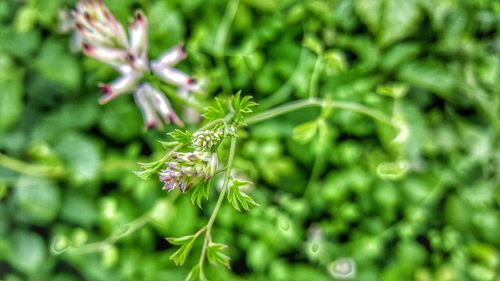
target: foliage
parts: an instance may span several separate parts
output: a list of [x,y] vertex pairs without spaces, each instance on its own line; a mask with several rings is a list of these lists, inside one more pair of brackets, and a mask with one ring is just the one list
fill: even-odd
[[[190,194],[163,191],[155,173],[163,168],[165,153],[180,145],[183,152],[190,150],[192,134],[201,127],[194,123],[177,132],[171,124],[160,130],[143,131],[142,119],[130,96],[124,95],[105,106],[98,106],[98,84],[118,77],[113,69],[71,51],[71,34],[61,34],[58,18],[60,10],[73,8],[76,1],[61,0],[0,1],[0,280],[184,280],[254,280],[289,281],[332,280],[347,257],[355,263],[355,280],[498,280],[500,218],[499,213],[500,113],[500,4],[493,0],[423,0],[211,1],[104,0],[119,20],[124,24],[139,6],[150,21],[150,56],[155,58],[174,45],[184,41],[189,58],[178,67],[205,79],[207,94],[198,98],[208,109],[204,125],[223,118],[216,126],[232,128],[228,121],[246,122],[236,131],[238,140],[233,179],[249,178],[254,186],[229,189],[228,196],[241,210],[255,202],[261,206],[239,213],[225,200],[214,223],[207,255],[209,261],[223,266],[206,266],[203,274],[197,264],[204,239],[195,239],[214,209],[223,172],[207,185],[193,186]],[[318,104],[258,122],[251,117],[288,102],[311,97],[329,101],[330,108]],[[338,101],[357,103],[386,114],[399,130],[381,121],[339,107]],[[188,234],[188,243],[170,245],[163,237],[181,237]],[[219,159],[227,161],[229,141],[220,143]],[[241,89],[241,96],[231,101],[229,95]],[[139,174],[152,180],[143,180],[130,172],[141,170]],[[231,7],[236,7],[234,19],[230,18]],[[179,113],[182,106],[173,103]],[[244,193],[254,199],[247,202]]]

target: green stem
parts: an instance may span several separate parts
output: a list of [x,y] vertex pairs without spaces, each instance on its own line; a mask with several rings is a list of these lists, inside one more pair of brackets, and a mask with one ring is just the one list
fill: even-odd
[[228,72],[226,63],[223,57],[225,52],[225,47],[230,27],[236,15],[238,8],[239,4],[239,0],[233,0],[228,3],[223,18],[218,30],[215,40],[215,48],[216,62],[217,66],[223,70],[224,74],[224,79],[222,85],[226,94],[232,93],[232,87]]
[[309,98],[316,98],[318,95],[318,84],[320,76],[321,71],[321,65],[323,57],[322,53],[319,53],[316,60],[313,72],[311,76],[309,87]]
[[206,226],[205,238],[204,239],[202,251],[200,257],[199,263],[200,271],[203,275],[203,265],[205,260],[206,254],[209,244],[211,241],[211,230],[223,201],[228,188],[229,181],[230,175],[232,168],[235,154],[236,146],[236,137],[231,136],[231,141],[228,162],[221,192],[218,198],[217,202],[213,211]]
[[0,165],[8,169],[21,173],[35,176],[46,177],[59,178],[65,176],[65,171],[63,167],[59,166],[54,166],[35,164],[30,164],[10,157],[4,154],[0,153]]
[[66,249],[70,252],[74,254],[85,254],[99,252],[103,251],[110,248],[112,246],[118,241],[124,237],[130,235],[151,221],[150,211],[137,218],[131,222],[123,226],[124,231],[120,231],[119,233],[113,233],[105,239],[101,241],[92,243],[86,244],[80,247]]
[[381,112],[357,103],[344,101],[326,100],[318,98],[311,98],[302,100],[293,101],[275,108],[258,113],[250,117],[246,120],[246,124],[250,125],[270,119],[274,117],[292,112],[298,110],[306,108],[319,106],[320,107],[328,106],[334,108],[344,109],[363,114],[371,117],[376,120],[397,128],[397,125],[393,123],[390,117]]

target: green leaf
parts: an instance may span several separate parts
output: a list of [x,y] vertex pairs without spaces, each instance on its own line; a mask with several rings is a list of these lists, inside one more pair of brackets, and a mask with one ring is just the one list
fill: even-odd
[[35,233],[27,231],[19,230],[12,233],[10,254],[8,255],[10,263],[17,269],[28,274],[35,274],[41,270],[46,261],[47,255],[46,246],[42,237]]
[[220,243],[213,243],[211,242],[208,247],[207,252],[207,257],[209,261],[213,264],[227,266],[225,267],[230,268],[230,257],[224,254],[222,251],[227,248],[227,245]]
[[23,176],[18,180],[14,192],[13,201],[16,211],[16,216],[22,221],[29,222],[35,225],[46,225],[53,221],[57,215],[59,211],[61,203],[61,195],[57,186],[51,181],[47,179],[28,176]]
[[201,202],[203,198],[208,199],[210,185],[210,181],[202,181],[201,183],[196,186],[191,189],[193,189],[191,197],[191,202],[196,205],[200,208],[202,208]]
[[[142,118],[138,109],[132,102],[123,97],[103,106],[103,113],[99,121],[98,125],[103,134],[111,139],[120,142],[127,142],[142,134],[143,128]],[[94,107],[99,106],[95,102]]]
[[198,264],[196,264],[190,271],[184,280],[185,281],[197,281],[201,280],[200,275],[200,268]]
[[258,104],[253,101],[253,98],[250,96],[243,96],[241,95],[241,91],[239,91],[232,97],[231,102],[232,109],[236,115],[233,117],[237,122],[241,120],[245,117],[245,115],[252,112],[254,107]]
[[397,99],[405,96],[409,89],[408,85],[404,84],[397,83],[393,83],[391,84],[387,84],[378,86],[377,88],[377,92],[378,94],[383,95]]
[[398,41],[409,36],[417,29],[421,16],[421,12],[415,0],[407,0],[403,1],[397,0],[358,0],[356,3],[356,11],[360,18],[377,37],[379,42],[382,46],[386,46]]
[[43,45],[40,51],[40,55],[35,62],[35,66],[39,73],[47,79],[55,82],[69,89],[77,89],[80,85],[80,68],[75,56],[68,53],[66,45],[54,39],[48,39]]
[[412,62],[403,65],[398,73],[398,78],[402,81],[406,82],[413,86],[428,90],[435,93],[444,98],[449,98],[454,93],[458,86],[457,75],[449,70],[443,65],[435,61],[418,61]]
[[209,122],[219,119],[223,119],[229,112],[228,104],[226,99],[216,98],[214,104],[205,108],[204,111],[203,117]]
[[189,131],[184,131],[177,129],[172,132],[168,134],[178,143],[187,145],[191,144],[192,137],[192,133]]
[[163,158],[153,162],[142,163],[138,163],[144,171],[134,171],[133,173],[137,176],[143,179],[148,179],[154,174],[161,170],[165,162],[165,158]]
[[316,120],[312,121],[311,121],[303,123],[299,125],[294,128],[292,133],[293,135],[293,139],[299,142],[304,144],[309,142],[316,136],[318,128],[318,123]]
[[0,28],[0,52],[5,52],[15,57],[25,59],[27,60],[35,57],[35,53],[40,44],[40,33],[34,30],[27,32],[15,32],[14,28],[10,27],[6,27],[2,25]]
[[377,173],[381,178],[394,180],[402,178],[406,173],[408,169],[408,163],[405,161],[398,161],[394,162],[390,162],[379,164],[377,168]]
[[63,158],[68,168],[72,180],[77,183],[81,183],[95,180],[101,171],[101,152],[94,141],[86,136],[78,134],[71,133],[63,136],[55,147],[55,149]]
[[240,187],[250,185],[251,183],[247,181],[241,181],[236,179],[232,179],[232,183],[230,187],[229,186],[229,191],[227,195],[227,198],[229,202],[236,210],[241,211],[241,209],[249,211],[252,206],[259,206],[254,200],[253,198],[244,193],[239,190]]
[[21,72],[15,69],[12,61],[8,56],[0,54],[0,132],[1,132],[11,127],[19,118],[23,109],[23,87],[22,80],[23,76]]
[[183,265],[192,248],[192,247],[198,236],[194,235],[187,235],[189,236],[185,236],[176,238],[166,238],[168,242],[174,245],[182,246],[175,252],[175,253],[170,256],[170,259],[174,261],[174,263],[178,266]]

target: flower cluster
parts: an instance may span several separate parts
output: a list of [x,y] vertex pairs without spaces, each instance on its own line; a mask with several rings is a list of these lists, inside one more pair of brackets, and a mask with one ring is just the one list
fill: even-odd
[[160,179],[164,184],[163,189],[166,190],[172,190],[178,187],[181,192],[187,192],[191,186],[201,181],[207,181],[211,179],[215,173],[218,165],[217,153],[205,152],[189,152],[185,153],[181,152],[176,152],[166,164],[166,168],[159,173]]
[[145,75],[151,73],[163,81],[178,88],[178,95],[186,99],[190,92],[200,92],[200,85],[191,77],[173,67],[187,56],[182,45],[177,46],[167,51],[156,60],[148,61],[148,21],[141,11],[137,11],[133,20],[129,26],[128,37],[123,27],[115,18],[101,0],[83,0],[78,3],[77,8],[73,13],[75,27],[82,43],[83,51],[86,55],[113,67],[121,74],[120,78],[108,84],[101,85],[103,95],[100,101],[101,105],[121,95],[127,93],[134,92],[134,97],[143,115],[147,128],[162,126],[161,119],[168,123],[174,123],[180,126],[184,125],[172,108],[168,100],[163,94],[148,83],[142,81]]
[[204,131],[197,132],[192,135],[192,145],[196,151],[209,151],[215,147],[221,142],[224,135],[222,131],[220,130],[212,131],[214,130],[202,130]]

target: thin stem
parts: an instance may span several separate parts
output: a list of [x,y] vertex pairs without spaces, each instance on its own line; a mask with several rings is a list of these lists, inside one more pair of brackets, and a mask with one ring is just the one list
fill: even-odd
[[67,249],[70,252],[76,254],[85,254],[103,251],[109,248],[122,238],[132,234],[133,233],[151,221],[150,211],[148,212],[129,223],[123,226],[124,230],[117,233],[115,232],[103,240],[102,241],[86,244],[80,247]]
[[250,125],[270,119],[274,117],[292,112],[301,109],[318,106],[320,107],[327,106],[334,108],[344,109],[363,114],[372,117],[372,118],[381,122],[397,128],[397,125],[393,123],[390,117],[381,112],[357,103],[344,101],[326,100],[318,98],[312,98],[303,100],[293,101],[275,108],[258,113],[250,117],[246,120],[246,124]]
[[203,272],[203,266],[206,254],[209,244],[211,240],[211,230],[223,201],[228,188],[229,180],[235,154],[236,146],[236,137],[231,136],[231,141],[228,162],[221,192],[218,198],[217,202],[213,211],[206,226],[206,230],[205,235],[203,246],[199,262],[200,272]]
[[301,71],[301,67],[305,60],[306,48],[302,48],[298,59],[294,71],[287,81],[273,94],[269,98],[262,100],[264,101],[259,101],[259,109],[264,110],[272,107],[285,101],[289,97],[293,90],[295,86],[298,77]]
[[65,171],[63,167],[59,166],[54,166],[34,164],[27,163],[10,157],[4,154],[0,153],[0,165],[6,168],[20,173],[37,176],[44,177],[48,177],[57,178],[65,176]]
[[236,15],[238,8],[239,4],[239,0],[233,0],[228,3],[223,18],[218,30],[215,40],[215,50],[216,60],[217,66],[223,70],[224,74],[223,87],[226,94],[230,94],[232,91],[232,87],[228,72],[227,66],[225,61],[223,57],[225,52],[225,47],[230,27]]
[[318,95],[318,82],[320,77],[321,69],[321,65],[323,58],[323,54],[319,53],[316,60],[312,75],[311,76],[309,87],[309,98],[316,98]]

